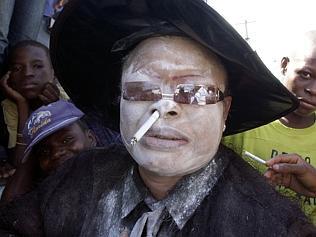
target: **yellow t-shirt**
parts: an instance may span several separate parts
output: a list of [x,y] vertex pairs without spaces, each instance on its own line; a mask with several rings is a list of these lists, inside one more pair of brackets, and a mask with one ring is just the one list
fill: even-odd
[[[253,166],[262,173],[266,172],[267,167],[247,158],[242,154],[244,150],[248,151],[257,156],[265,160],[267,160],[279,154],[286,153],[297,153],[309,163],[316,168],[316,122],[314,125],[304,129],[295,129],[284,126],[279,120],[273,122],[264,126],[235,135],[224,137],[222,143],[229,147],[239,154]],[[306,215],[311,218],[314,225],[316,225],[316,198],[312,198],[301,196],[290,190],[283,187],[278,188],[281,193],[286,195],[295,199],[297,198],[301,201],[302,208]]]
[[[6,99],[1,102],[1,104],[3,111],[4,117],[4,121],[6,124],[9,135],[8,146],[9,149],[15,147],[16,143],[17,134],[18,120],[18,114],[17,107],[15,103],[8,99]],[[58,82],[57,86],[60,92],[60,99],[70,100],[69,99],[69,97],[59,83]]]

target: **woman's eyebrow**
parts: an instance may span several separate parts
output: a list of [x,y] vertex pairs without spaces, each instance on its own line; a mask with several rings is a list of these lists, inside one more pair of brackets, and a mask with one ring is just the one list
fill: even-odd
[[204,76],[203,75],[197,74],[184,74],[186,75],[174,76],[171,78],[175,80],[180,79],[184,79],[198,77],[200,78]]

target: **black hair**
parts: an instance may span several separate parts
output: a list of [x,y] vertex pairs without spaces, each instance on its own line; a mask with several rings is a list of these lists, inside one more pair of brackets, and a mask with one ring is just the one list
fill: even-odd
[[8,56],[6,62],[6,67],[8,68],[12,63],[12,62],[14,55],[18,49],[28,47],[26,46],[31,46],[43,49],[46,55],[49,60],[50,65],[52,66],[51,61],[50,55],[49,48],[43,44],[37,41],[33,40],[22,40],[24,41],[19,41],[19,42],[9,47],[8,52]]

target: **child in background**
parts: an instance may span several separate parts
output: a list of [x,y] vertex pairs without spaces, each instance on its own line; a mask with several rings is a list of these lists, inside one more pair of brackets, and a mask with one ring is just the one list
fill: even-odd
[[[278,156],[281,163],[285,163],[289,155],[294,157],[294,162],[299,160],[293,153],[297,154],[308,163],[315,167],[316,165],[316,117],[315,113],[316,109],[316,31],[310,31],[298,38],[294,38],[293,43],[287,54],[281,59],[281,68],[284,79],[283,83],[289,91],[291,91],[300,101],[298,108],[294,111],[264,126],[242,133],[226,137],[223,140],[225,144],[241,155],[244,150],[248,151],[261,158],[268,160],[274,157]],[[311,218],[314,224],[316,224],[316,197],[312,195],[304,196],[295,193],[288,189],[280,186],[280,191],[284,194],[300,200],[305,214]],[[249,161],[251,164],[262,173],[266,172],[266,167]],[[268,177],[272,174],[270,169]]]
[[6,97],[1,103],[3,111],[3,116],[2,120],[6,124],[8,135],[8,144],[4,144],[8,149],[9,157],[8,161],[14,168],[20,163],[19,159],[23,154],[25,147],[22,132],[25,123],[31,112],[43,105],[56,101],[61,97],[66,99],[68,98],[66,94],[60,93],[57,80],[54,75],[54,71],[51,62],[48,48],[44,45],[36,41],[30,40],[18,42],[9,52],[8,61],[8,71],[3,77],[0,82],[0,86]]
[[24,157],[24,162],[19,165],[14,175],[9,180],[3,193],[2,200],[9,201],[33,189],[37,182],[43,178],[55,172],[63,163],[79,154],[82,151],[96,146],[96,139],[93,133],[82,119],[85,114],[77,108],[72,103],[60,100],[45,106],[43,106],[33,112],[26,122],[23,132],[23,136],[25,140],[26,146]]

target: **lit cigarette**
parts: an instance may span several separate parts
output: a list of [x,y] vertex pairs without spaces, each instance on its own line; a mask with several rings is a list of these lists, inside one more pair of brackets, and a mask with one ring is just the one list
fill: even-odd
[[149,118],[139,129],[135,134],[129,143],[133,146],[138,142],[151,127],[157,120],[159,117],[159,112],[156,110]]
[[262,164],[266,164],[266,161],[258,157],[247,151],[244,151],[244,154],[250,158]]

